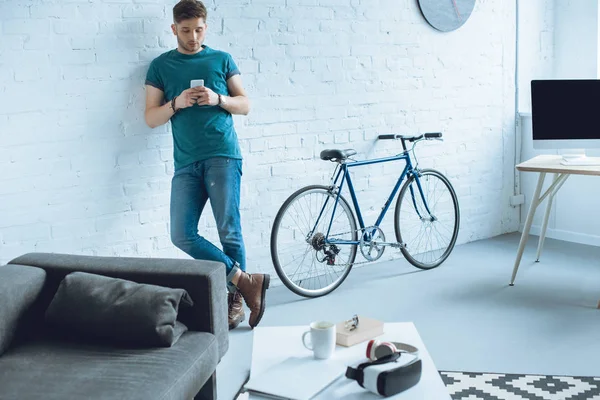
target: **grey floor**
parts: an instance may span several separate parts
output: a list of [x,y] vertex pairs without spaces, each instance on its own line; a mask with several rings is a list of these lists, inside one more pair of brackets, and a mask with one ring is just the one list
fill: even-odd
[[[600,376],[600,311],[596,307],[600,298],[600,248],[547,239],[540,263],[534,263],[537,237],[530,237],[514,287],[508,287],[520,235],[513,233],[456,247],[450,258],[441,267],[428,271],[419,271],[404,260],[364,266],[352,271],[347,279],[336,291],[322,298],[308,299],[297,296],[281,285],[268,291],[268,307],[260,326],[305,325],[316,319],[339,321],[347,319],[356,313],[391,322],[413,321],[439,370],[454,371]],[[252,332],[245,323],[230,333],[230,348],[217,370],[219,400],[233,399],[249,373],[251,360]]]

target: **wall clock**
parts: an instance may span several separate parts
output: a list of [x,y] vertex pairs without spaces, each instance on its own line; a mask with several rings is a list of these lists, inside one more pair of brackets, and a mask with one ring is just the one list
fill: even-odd
[[470,16],[474,8],[475,0],[418,0],[419,6],[423,15],[429,24],[439,31],[446,32],[455,30],[464,24]]

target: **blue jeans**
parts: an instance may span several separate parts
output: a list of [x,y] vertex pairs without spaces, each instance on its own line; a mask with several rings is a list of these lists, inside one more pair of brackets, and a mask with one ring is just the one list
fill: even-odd
[[[172,181],[170,210],[171,230],[171,239],[174,245],[195,259],[211,260],[221,262],[226,266],[227,279],[229,291],[234,289],[230,282],[238,268],[245,272],[245,249],[243,241],[240,219],[240,185],[242,173],[242,160],[222,157],[215,157],[188,165],[175,171]],[[209,198],[223,251],[198,234],[198,221]]]

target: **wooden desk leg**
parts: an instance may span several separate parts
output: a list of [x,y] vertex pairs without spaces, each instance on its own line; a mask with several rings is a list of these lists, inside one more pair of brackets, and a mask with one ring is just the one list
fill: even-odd
[[537,185],[531,202],[530,207],[525,224],[523,232],[521,237],[516,259],[515,262],[511,279],[510,286],[514,286],[515,279],[526,243],[527,241],[535,212],[539,203],[540,195],[546,174],[545,172],[541,172],[539,176]]
[[[536,258],[536,262],[539,262],[547,228],[549,217],[553,202],[555,192],[552,192],[548,197],[548,201],[544,218],[540,234]],[[557,181],[559,176],[556,172],[553,177],[553,182]]]
[[554,174],[553,183],[557,183],[555,187],[549,195],[548,198],[548,202],[542,227],[540,234],[537,251],[536,262],[539,262],[546,235],[547,228],[549,217],[550,212],[552,207],[554,197],[559,190],[565,182],[569,176],[568,174]]

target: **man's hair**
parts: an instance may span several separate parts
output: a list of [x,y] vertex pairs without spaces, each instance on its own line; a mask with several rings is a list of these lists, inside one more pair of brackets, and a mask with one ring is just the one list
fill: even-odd
[[181,0],[173,7],[173,18],[175,23],[179,23],[185,20],[189,19],[193,19],[202,18],[206,23],[207,15],[207,9],[201,1],[197,0]]

